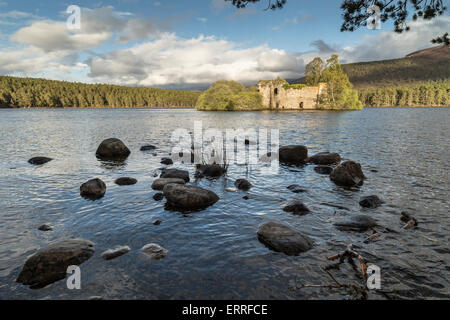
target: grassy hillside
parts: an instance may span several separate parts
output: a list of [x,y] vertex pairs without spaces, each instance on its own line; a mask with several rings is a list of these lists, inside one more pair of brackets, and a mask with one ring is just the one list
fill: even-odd
[[91,84],[74,83],[41,79],[23,78],[0,76],[0,107],[7,108],[36,107],[147,107],[194,107],[200,93],[191,91],[158,89],[150,88],[117,86],[113,85]]
[[[439,46],[412,53],[401,59],[354,63],[341,66],[356,89],[358,90],[360,99],[365,106],[373,107],[384,106],[450,106],[450,46]],[[298,83],[304,83],[306,79],[302,78],[293,82]]]

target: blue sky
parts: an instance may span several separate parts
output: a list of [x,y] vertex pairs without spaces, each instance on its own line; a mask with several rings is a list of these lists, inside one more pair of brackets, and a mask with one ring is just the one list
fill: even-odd
[[[266,1],[239,10],[223,0],[195,0],[149,1],[141,0],[85,1],[79,0],[71,2],[53,0],[42,2],[0,0],[0,74],[70,80],[86,82],[104,82],[131,85],[190,88],[199,87],[222,78],[250,83],[262,78],[295,78],[302,75],[305,64],[315,56],[327,57],[333,53],[339,54],[342,62],[377,60],[401,57],[413,51],[430,46],[431,37],[448,30],[449,22],[448,16],[429,22],[421,21],[412,23],[412,31],[402,35],[392,33],[392,24],[383,24],[381,30],[360,29],[352,33],[339,31],[342,21],[339,0],[288,0],[283,10],[265,11]],[[68,16],[65,10],[70,5],[78,5],[81,9],[81,29],[77,31],[66,30],[65,22]]]

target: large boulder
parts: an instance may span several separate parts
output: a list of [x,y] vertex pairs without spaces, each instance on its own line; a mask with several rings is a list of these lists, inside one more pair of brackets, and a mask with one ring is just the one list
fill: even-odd
[[187,210],[192,210],[203,209],[216,203],[220,199],[214,192],[199,187],[176,184],[167,184],[163,190],[164,195],[167,200],[167,204],[171,207],[176,209]]
[[124,143],[120,140],[116,138],[111,138],[103,141],[99,146],[96,152],[97,159],[104,160],[121,161],[126,159],[130,155],[130,151]]
[[18,277],[17,282],[27,285],[34,289],[42,288],[52,283],[65,278],[67,272],[67,268],[72,265],[80,265],[91,257],[94,253],[93,243],[89,241],[80,239],[73,239],[52,244],[39,250],[27,260]]
[[271,249],[278,252],[282,252],[288,255],[297,255],[312,248],[313,244],[313,240],[299,231],[281,223],[273,222],[269,222],[259,226],[258,233],[258,240]]
[[299,200],[298,199],[294,199],[287,202],[283,207],[283,211],[292,213],[298,215],[304,215],[310,212],[309,208],[305,205]]
[[184,185],[186,183],[185,180],[178,178],[160,178],[158,179],[157,179],[153,182],[152,187],[153,190],[163,190],[165,186],[165,185],[173,183],[176,184],[180,184]]
[[364,215],[355,215],[357,216],[353,216],[348,219],[334,224],[339,230],[346,231],[356,231],[360,232],[368,230],[370,228],[377,226],[377,222],[372,218]]
[[297,165],[306,163],[306,161],[308,157],[308,151],[307,147],[299,145],[290,145],[288,146],[283,146],[279,148],[279,161],[286,164],[290,164]]
[[184,170],[174,169],[163,169],[161,174],[160,177],[161,178],[176,178],[183,179],[186,183],[190,181],[189,174],[189,172]]
[[341,162],[341,158],[339,154],[337,153],[321,152],[323,153],[319,153],[312,156],[307,159],[307,162],[319,165],[328,165],[337,164]]
[[152,243],[145,245],[141,250],[149,257],[153,260],[158,260],[163,258],[168,255],[168,250],[167,250],[159,245],[154,243]]
[[208,177],[217,178],[222,176],[226,173],[227,169],[222,166],[218,164],[210,164],[206,165],[202,164],[200,164],[196,166],[196,177]]
[[44,157],[34,157],[30,159],[27,161],[31,164],[36,165],[40,165],[44,164],[53,160],[52,158]]
[[96,179],[89,180],[89,181],[81,185],[80,190],[80,195],[85,198],[93,200],[99,199],[103,197],[106,191],[106,184],[100,179],[96,178]]
[[331,180],[338,185],[343,186],[349,187],[358,186],[362,185],[366,177],[364,175],[360,164],[352,161],[347,161],[342,163],[333,170],[330,175]]

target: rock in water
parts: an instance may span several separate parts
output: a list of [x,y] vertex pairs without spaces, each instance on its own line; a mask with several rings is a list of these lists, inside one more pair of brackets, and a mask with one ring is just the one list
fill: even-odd
[[123,177],[116,180],[115,181],[116,184],[120,186],[124,186],[133,185],[137,183],[137,180],[133,178],[127,177]]
[[156,146],[152,145],[145,145],[141,147],[140,150],[141,151],[148,151],[155,150],[156,148]]
[[312,248],[313,244],[313,240],[299,231],[281,223],[273,222],[269,222],[260,226],[257,233],[259,241],[271,249],[278,252],[282,252],[288,255],[297,255]]
[[174,169],[163,169],[161,174],[160,177],[161,178],[176,178],[183,179],[186,183],[190,181],[189,174],[189,172],[184,170]]
[[294,193],[302,193],[307,192],[307,190],[298,185],[291,185],[286,188],[288,189]]
[[372,196],[363,197],[359,203],[362,207],[367,208],[376,208],[380,206],[383,202],[379,197],[375,195],[370,195]]
[[33,289],[37,289],[42,288],[52,283],[65,278],[68,267],[72,265],[80,265],[91,257],[94,252],[93,243],[89,241],[80,239],[73,239],[52,244],[45,248],[39,250],[27,260],[18,277],[17,282],[28,285]]
[[307,162],[319,165],[328,165],[337,164],[341,162],[341,158],[339,154],[335,153],[323,152],[324,153],[319,153],[312,156],[307,159]]
[[96,178],[98,179],[93,179],[83,184],[80,188],[80,192],[81,196],[88,199],[95,200],[99,199],[103,197],[106,191],[106,186],[104,182],[100,179]]
[[40,231],[51,231],[53,230],[52,227],[46,224],[41,225],[38,229]]
[[122,161],[126,159],[130,155],[130,151],[122,141],[118,139],[114,138],[110,138],[103,141],[98,148],[96,152],[97,158],[101,160]]
[[299,215],[304,215],[310,212],[310,211],[300,200],[294,199],[295,200],[291,200],[283,206],[283,211],[293,213]]
[[346,161],[341,164],[334,169],[330,174],[330,178],[335,184],[348,187],[359,186],[363,184],[365,178],[360,164],[352,161]]
[[252,186],[252,184],[248,181],[244,179],[237,179],[234,184],[238,189],[245,191],[249,190]]
[[168,253],[168,251],[159,245],[157,244],[152,243],[144,246],[141,250],[148,256],[153,260],[156,260],[164,258]]
[[166,197],[168,205],[176,209],[187,210],[192,210],[203,209],[216,203],[220,199],[214,192],[199,187],[175,184],[167,184],[163,190],[164,196]]
[[184,180],[180,178],[160,178],[158,179],[157,179],[153,182],[152,187],[153,190],[164,190],[162,189],[166,186],[165,185],[173,183],[176,184],[182,184],[184,185],[186,183],[185,180]]
[[353,216],[351,217],[347,220],[333,224],[340,230],[345,231],[358,231],[360,232],[368,230],[370,228],[377,226],[377,222],[373,219],[370,217],[363,215],[356,215],[358,216]]
[[329,166],[321,165],[314,167],[314,171],[320,174],[329,175],[333,170],[333,168]]
[[308,158],[308,151],[307,147],[299,145],[290,145],[288,146],[284,146],[279,148],[279,161],[283,163],[288,164],[298,165],[306,163],[306,159]]
[[110,260],[118,257],[123,255],[127,253],[131,250],[128,246],[122,246],[111,249],[110,249],[106,251],[101,254],[101,257],[106,260]]
[[170,165],[174,164],[173,163],[173,160],[170,158],[162,158],[161,160],[161,164]]
[[204,176],[208,177],[217,178],[222,176],[226,173],[226,169],[222,166],[217,164],[205,165],[200,164],[196,166],[196,177],[202,177]]
[[30,159],[27,161],[31,164],[36,165],[41,165],[49,162],[53,160],[52,158],[42,157],[34,157]]
[[157,201],[162,201],[164,197],[163,193],[156,193],[153,197],[154,200]]

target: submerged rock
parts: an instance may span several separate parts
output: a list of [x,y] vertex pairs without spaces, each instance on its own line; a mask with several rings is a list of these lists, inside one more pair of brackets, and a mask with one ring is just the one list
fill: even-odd
[[173,163],[173,160],[170,158],[162,158],[161,160],[161,164],[170,165],[174,164]]
[[159,225],[163,222],[161,220],[157,220],[153,222],[153,225]]
[[298,185],[291,185],[286,188],[288,189],[294,193],[302,193],[307,192],[307,190]]
[[178,178],[160,178],[158,179],[157,179],[153,182],[152,187],[153,190],[163,190],[164,186],[168,184],[182,184],[184,185],[186,183],[185,180]]
[[375,195],[370,195],[372,196],[363,197],[359,203],[362,207],[367,208],[376,208],[383,204],[383,202],[379,197]]
[[52,231],[53,229],[52,227],[46,224],[41,225],[38,229],[40,231]]
[[118,257],[123,255],[127,253],[131,250],[129,246],[122,246],[111,249],[110,249],[106,251],[101,254],[101,257],[106,260],[110,260]]
[[333,168],[329,166],[321,165],[314,167],[314,171],[320,174],[329,175],[333,170]]
[[299,215],[304,215],[310,212],[310,211],[300,200],[294,199],[295,200],[291,200],[284,205],[283,207],[283,211],[293,213]]
[[346,231],[358,231],[360,232],[368,230],[370,228],[377,226],[377,222],[372,218],[364,215],[355,215],[357,216],[353,216],[348,219],[341,222],[338,222],[334,224],[339,230]]
[[111,138],[103,141],[98,148],[96,152],[97,158],[101,160],[108,160],[119,161],[124,160],[130,155],[130,151],[124,143],[120,140],[116,138]]
[[286,164],[290,164],[297,165],[306,163],[306,161],[308,157],[308,151],[307,147],[299,145],[290,145],[288,146],[283,146],[279,148],[279,161]]
[[189,174],[189,172],[184,170],[174,169],[163,169],[161,174],[160,177],[161,178],[176,178],[183,179],[186,183],[190,181]]
[[133,178],[127,177],[123,177],[116,180],[115,181],[116,184],[120,186],[124,186],[133,185],[137,183],[137,180]]
[[72,265],[80,265],[91,257],[94,253],[93,243],[89,241],[80,239],[73,239],[52,244],[39,250],[27,260],[18,277],[17,282],[28,285],[33,289],[37,289],[42,288],[52,283],[65,278],[68,267]]
[[247,191],[248,190],[252,187],[252,184],[248,181],[245,179],[237,179],[234,184],[239,190]]
[[100,179],[96,178],[98,179],[93,179],[83,184],[80,188],[80,192],[81,196],[88,199],[95,200],[99,199],[103,197],[106,191],[106,186],[104,182]]
[[140,150],[141,151],[148,151],[155,150],[156,148],[156,146],[152,145],[145,145],[141,147]]
[[148,256],[153,260],[156,260],[164,258],[168,253],[168,251],[159,245],[157,244],[152,243],[144,246],[141,250]]
[[313,240],[299,231],[281,223],[273,222],[268,222],[260,226],[257,233],[259,241],[271,249],[278,252],[282,252],[288,255],[297,255],[312,248],[313,244]]
[[53,160],[52,158],[44,157],[34,157],[30,159],[27,161],[31,164],[36,165],[41,165],[49,162]]
[[319,153],[312,156],[307,159],[307,162],[319,165],[328,165],[337,164],[341,162],[341,158],[339,154],[337,153],[321,152],[323,153]]
[[360,164],[352,161],[347,161],[342,163],[333,170],[330,175],[330,179],[337,185],[349,187],[358,186],[362,185],[366,177],[364,175]]
[[176,209],[188,210],[192,210],[203,209],[216,203],[220,199],[214,192],[199,187],[176,184],[167,184],[163,190],[164,196],[166,197],[168,205]]
[[202,176],[217,178],[223,176],[226,172],[227,170],[222,166],[218,164],[215,164],[207,165],[200,164],[196,166],[196,177],[204,177]]

